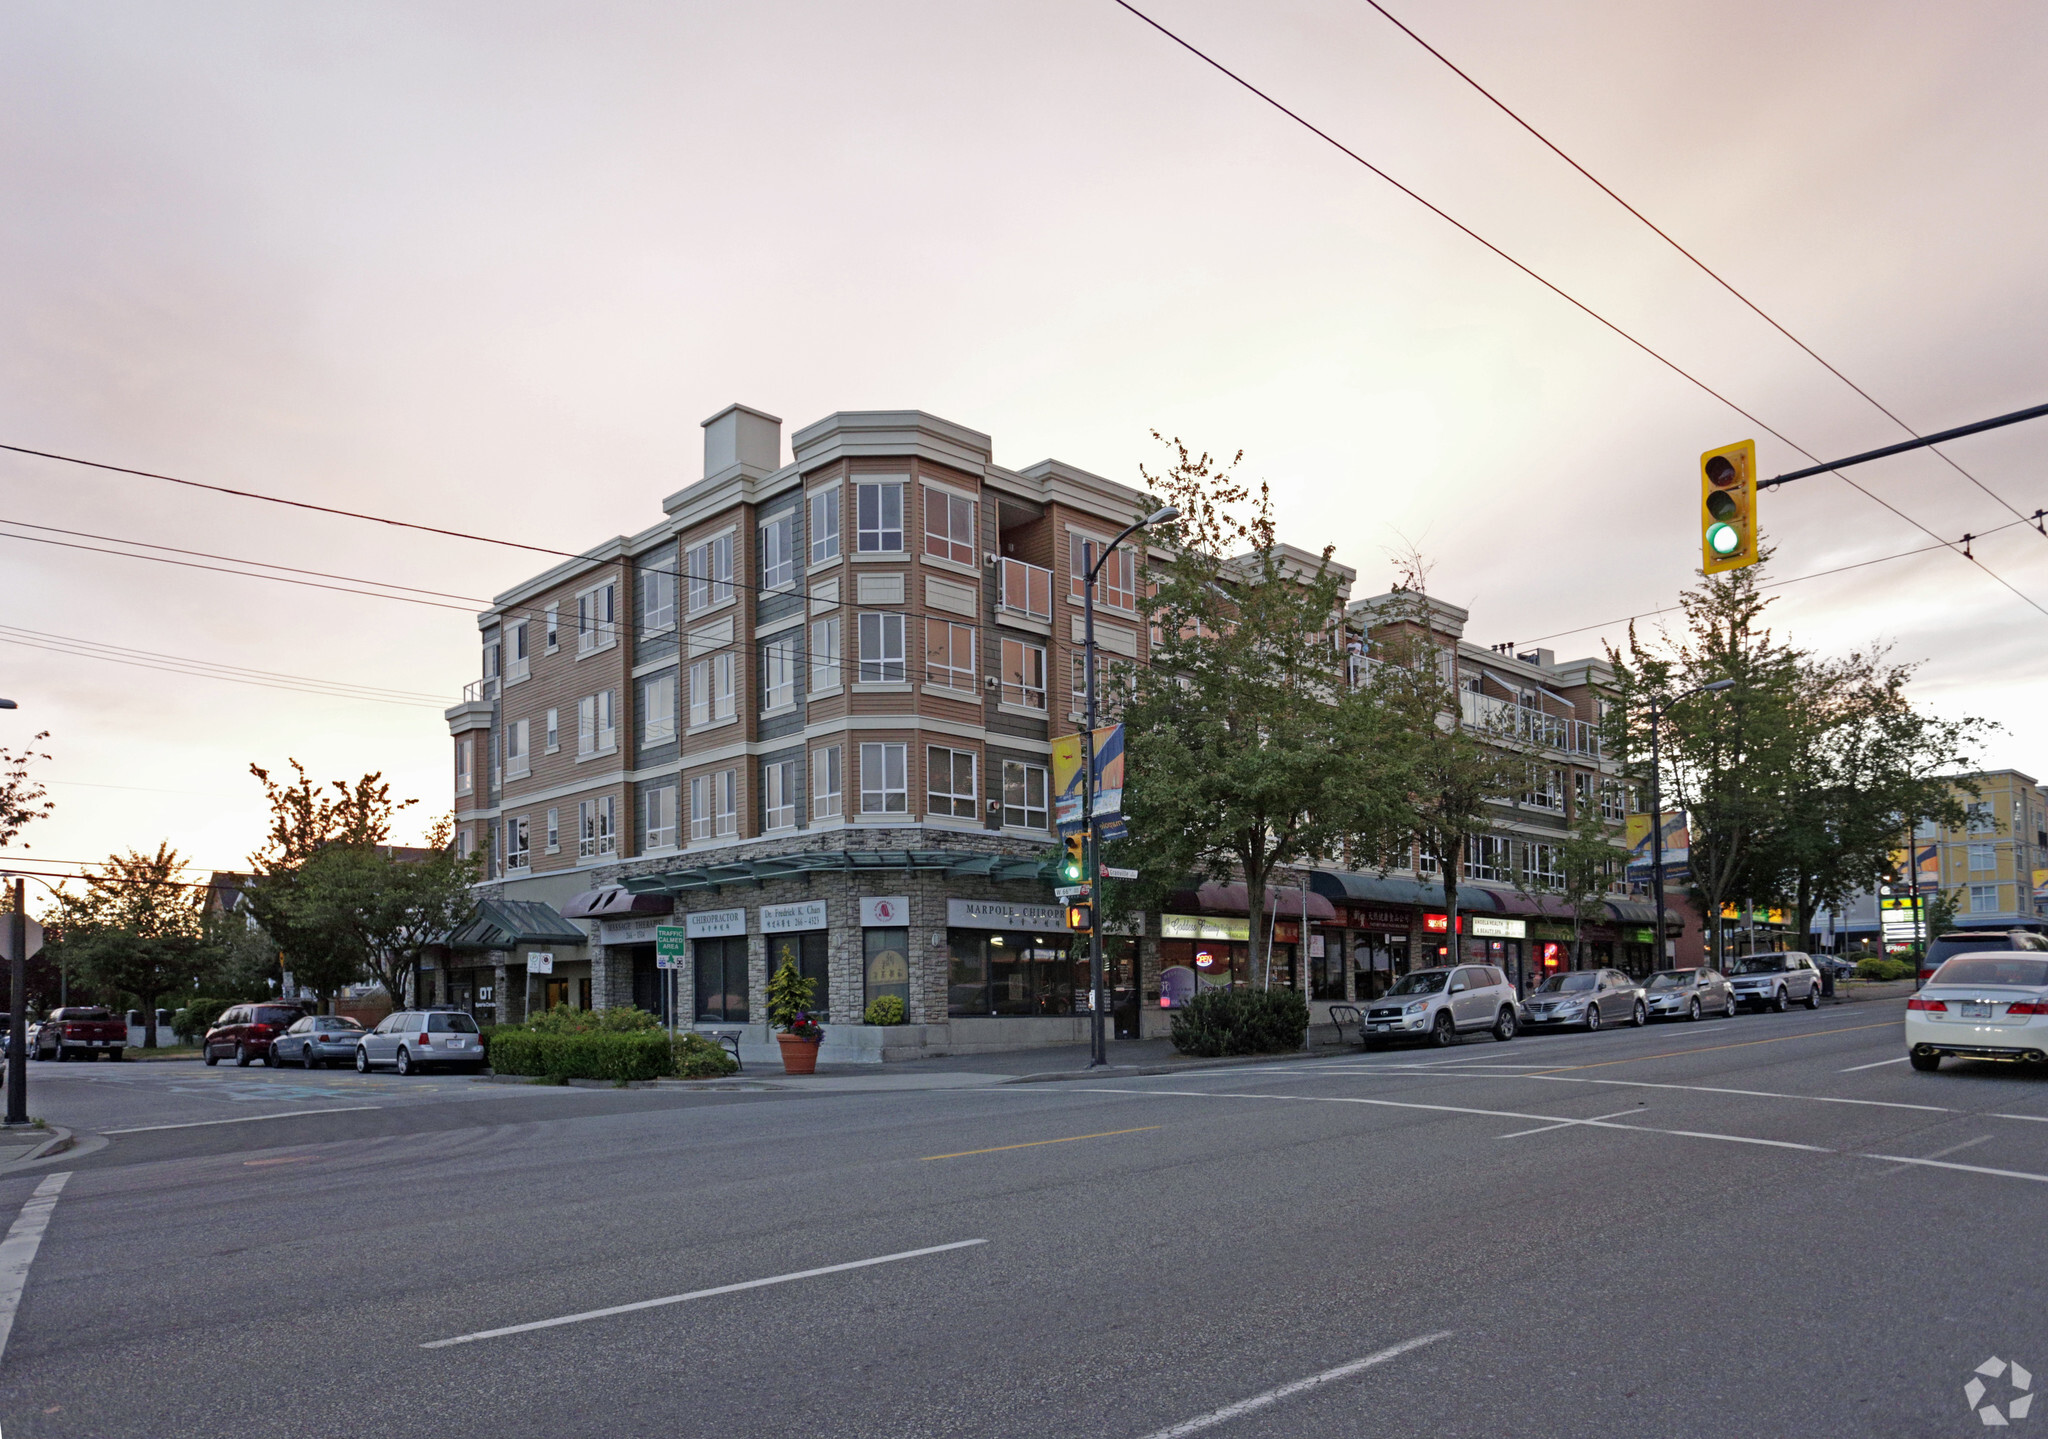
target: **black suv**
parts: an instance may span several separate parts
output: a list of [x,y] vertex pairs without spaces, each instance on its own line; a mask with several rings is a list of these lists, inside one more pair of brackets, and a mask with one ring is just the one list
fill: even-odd
[[2048,936],[2020,928],[1953,929],[1944,932],[1930,941],[1919,963],[1917,981],[1923,986],[1946,959],[1960,953],[2006,950],[2048,952]]

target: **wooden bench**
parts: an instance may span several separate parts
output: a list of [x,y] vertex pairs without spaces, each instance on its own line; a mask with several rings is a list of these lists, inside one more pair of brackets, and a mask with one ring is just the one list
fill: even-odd
[[739,1029],[698,1029],[697,1032],[719,1044],[729,1052],[742,1073],[744,1065],[740,1055],[740,1042],[743,1031]]

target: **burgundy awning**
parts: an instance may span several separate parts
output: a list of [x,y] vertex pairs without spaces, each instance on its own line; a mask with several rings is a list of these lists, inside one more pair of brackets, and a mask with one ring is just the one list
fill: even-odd
[[[1170,896],[1169,905],[1208,913],[1249,915],[1249,901],[1246,885],[1205,882],[1196,891],[1180,891]],[[1265,897],[1265,910],[1269,917],[1299,920],[1303,910],[1302,890],[1298,888],[1268,888]],[[1332,921],[1337,917],[1334,906],[1322,895],[1310,891],[1307,896],[1307,915],[1312,920]]]
[[1500,912],[1515,915],[1536,916],[1570,921],[1573,912],[1570,904],[1560,897],[1548,895],[1536,896],[1510,890],[1485,889],[1477,886],[1463,886],[1460,891],[1461,897],[1476,887],[1492,899]]

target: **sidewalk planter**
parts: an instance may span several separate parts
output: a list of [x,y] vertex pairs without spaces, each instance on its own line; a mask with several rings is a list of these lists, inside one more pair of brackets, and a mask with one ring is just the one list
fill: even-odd
[[776,1037],[781,1053],[785,1074],[806,1075],[815,1073],[820,1042],[803,1040],[786,1033],[778,1033]]

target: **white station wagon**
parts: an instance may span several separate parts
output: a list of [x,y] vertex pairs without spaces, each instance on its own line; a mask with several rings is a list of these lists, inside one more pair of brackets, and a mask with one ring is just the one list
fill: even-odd
[[409,1074],[430,1066],[481,1069],[486,1059],[481,1036],[473,1017],[461,1011],[405,1011],[391,1014],[359,1039],[355,1052],[355,1068],[365,1073],[384,1065],[392,1065],[400,1075]]

